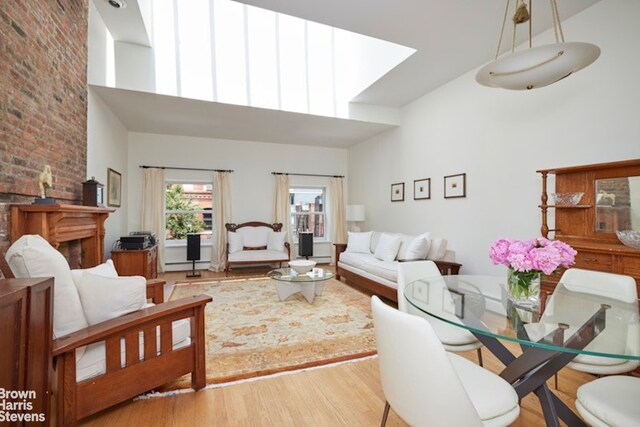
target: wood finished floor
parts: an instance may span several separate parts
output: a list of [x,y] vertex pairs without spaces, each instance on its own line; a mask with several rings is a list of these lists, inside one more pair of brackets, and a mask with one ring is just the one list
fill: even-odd
[[[285,375],[214,389],[162,398],[125,402],[86,420],[82,425],[91,426],[244,426],[376,426],[380,424],[385,399],[381,388],[376,358],[362,361]],[[560,389],[556,394],[574,410],[575,392],[580,385],[594,378],[589,375],[566,369],[560,373]],[[535,397],[529,395],[521,403],[521,414],[513,426],[545,426],[539,403]],[[486,368],[498,373],[503,365],[485,349],[483,355]],[[407,426],[392,410],[386,426]],[[250,269],[251,271],[238,270],[231,276],[245,276],[261,274],[267,270]],[[184,279],[185,273],[164,273],[163,278],[169,282]],[[204,271],[205,279],[223,278],[224,274]],[[475,351],[461,354],[476,363]],[[518,352],[517,346],[510,343],[505,343],[513,352]]]

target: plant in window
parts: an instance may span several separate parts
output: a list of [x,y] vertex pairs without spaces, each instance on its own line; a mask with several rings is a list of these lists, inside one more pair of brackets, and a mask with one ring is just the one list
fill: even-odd
[[[204,221],[200,220],[196,213],[172,213],[167,216],[166,227],[169,239],[186,239],[187,234],[192,233],[197,233],[205,229],[205,225]],[[192,211],[199,210],[200,207],[184,196],[183,193],[184,189],[182,185],[167,185],[166,200],[166,207],[167,211]]]

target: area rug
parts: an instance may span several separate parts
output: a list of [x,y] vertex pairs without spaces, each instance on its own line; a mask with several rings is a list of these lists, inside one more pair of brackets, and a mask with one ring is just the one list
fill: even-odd
[[[170,300],[203,293],[212,296],[214,300],[206,307],[206,356],[207,384],[216,384],[267,375],[369,356],[376,353],[375,341],[369,297],[334,279],[326,281],[322,295],[316,297],[313,304],[309,303],[298,293],[283,302],[279,301],[273,279],[257,278],[176,284]],[[185,376],[163,387],[161,391],[190,388],[190,376]]]

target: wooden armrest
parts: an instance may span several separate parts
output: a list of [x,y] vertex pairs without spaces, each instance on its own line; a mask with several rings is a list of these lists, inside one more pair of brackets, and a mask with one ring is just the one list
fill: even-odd
[[97,324],[57,339],[53,341],[52,355],[56,356],[74,350],[79,347],[103,340],[112,335],[119,333],[123,333],[130,329],[138,327],[142,324],[167,317],[176,317],[175,321],[181,319],[180,314],[192,309],[203,306],[212,301],[212,297],[205,295],[199,295],[197,296],[187,297],[157,305]]
[[335,258],[336,266],[339,261],[340,257],[340,254],[346,250],[347,244],[345,243],[334,243],[335,251]]
[[462,265],[458,263],[447,261],[434,261],[434,262],[438,267],[443,275],[455,275],[459,274],[459,271]]
[[148,299],[151,299],[154,304],[160,304],[164,302],[164,287],[166,282],[161,279],[148,279],[146,285],[146,295]]

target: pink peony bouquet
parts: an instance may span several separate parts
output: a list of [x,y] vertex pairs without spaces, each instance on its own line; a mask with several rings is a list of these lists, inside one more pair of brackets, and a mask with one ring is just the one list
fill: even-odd
[[490,258],[494,265],[504,265],[518,272],[540,272],[546,275],[551,275],[557,268],[562,267],[567,268],[574,264],[577,251],[567,244],[561,241],[555,240],[550,240],[540,237],[540,238],[524,241],[514,240],[503,238],[497,240],[490,249]]

